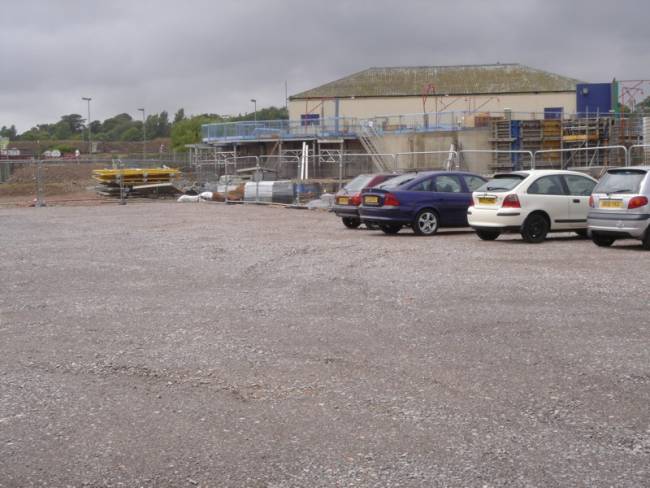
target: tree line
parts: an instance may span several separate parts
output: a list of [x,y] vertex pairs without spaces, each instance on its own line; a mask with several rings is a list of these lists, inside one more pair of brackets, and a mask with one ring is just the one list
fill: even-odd
[[[127,113],[122,113],[106,119],[104,121],[94,120],[87,125],[86,120],[79,114],[62,115],[57,123],[39,124],[20,134],[16,130],[14,125],[0,127],[0,137],[5,137],[13,141],[34,141],[47,142],[79,140],[87,140],[88,128],[94,141],[138,141],[143,140],[143,120],[136,120]],[[183,108],[179,109],[171,121],[167,111],[148,115],[144,122],[144,130],[147,140],[158,138],[172,138],[172,148],[183,151],[185,145],[201,141],[201,125],[207,123],[232,122],[254,120],[268,120],[289,119],[286,108],[271,107],[259,109],[256,113],[240,114],[236,116],[223,116],[216,114],[205,114],[186,116]]]

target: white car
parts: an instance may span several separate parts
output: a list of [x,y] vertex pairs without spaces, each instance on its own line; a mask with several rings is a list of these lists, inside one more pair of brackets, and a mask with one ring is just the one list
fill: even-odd
[[495,240],[502,232],[520,232],[524,240],[531,243],[538,243],[544,240],[549,232],[575,232],[582,236],[587,236],[587,217],[590,209],[589,198],[598,181],[580,172],[557,170],[529,170],[495,175],[491,180],[473,192],[473,205],[468,208],[468,222],[482,240]]

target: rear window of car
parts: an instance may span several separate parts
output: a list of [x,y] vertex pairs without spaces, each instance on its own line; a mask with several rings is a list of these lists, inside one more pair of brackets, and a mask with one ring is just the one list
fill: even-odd
[[396,187],[407,183],[411,181],[417,177],[417,173],[407,173],[388,180],[376,186],[376,188],[387,189],[392,188],[396,188]]
[[346,184],[344,188],[349,191],[353,192],[357,192],[366,187],[366,185],[370,182],[373,177],[372,175],[361,175],[356,177],[347,184]]
[[505,174],[501,175],[497,175],[486,183],[474,191],[488,191],[493,192],[510,191],[520,184],[528,175],[512,174]]
[[619,193],[623,194],[628,193],[632,194],[639,193],[641,184],[647,173],[645,170],[631,169],[608,170],[594,189],[594,193]]

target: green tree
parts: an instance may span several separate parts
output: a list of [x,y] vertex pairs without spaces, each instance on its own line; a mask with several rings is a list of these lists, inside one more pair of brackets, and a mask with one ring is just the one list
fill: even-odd
[[3,126],[0,130],[0,137],[5,137],[10,139],[11,140],[15,140],[17,136],[16,126],[12,124],[10,127]]
[[255,119],[260,120],[285,120],[289,118],[288,113],[285,107],[278,108],[273,106],[269,107],[258,110],[256,115],[254,112],[236,116],[229,119],[229,121],[251,121]]
[[158,125],[158,137],[169,137],[171,132],[171,125],[169,121],[169,117],[167,111],[163,111],[159,114]]
[[141,127],[142,124],[140,122],[140,129],[134,126],[129,128],[121,134],[121,140],[126,141],[135,141],[142,140],[143,135]]
[[99,120],[95,120],[90,123],[90,129],[92,134],[97,134],[101,131],[102,125],[102,124]]
[[67,115],[63,115],[60,121],[57,125],[59,124],[67,126],[71,134],[77,133],[81,133],[85,126],[84,124],[85,120],[81,115],[77,114],[71,114]]
[[127,125],[133,120],[131,116],[127,113],[123,113],[107,119],[102,123],[101,128],[101,132],[108,132],[112,131],[116,127],[122,125],[122,126]]
[[185,109],[181,108],[175,113],[173,124],[175,124],[182,121],[186,119],[185,115],[184,110]]
[[208,123],[215,122],[215,119],[204,115],[199,115],[178,122],[173,125],[171,132],[172,148],[178,151],[186,151],[187,149],[184,145],[197,143],[201,141],[201,126]]
[[650,95],[640,102],[636,104],[635,108],[635,112],[640,113],[650,113]]

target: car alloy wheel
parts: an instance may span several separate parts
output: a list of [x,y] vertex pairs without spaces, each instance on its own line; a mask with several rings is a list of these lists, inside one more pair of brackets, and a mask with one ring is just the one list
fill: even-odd
[[438,222],[438,217],[435,211],[429,210],[421,210],[415,218],[415,222],[413,227],[416,234],[429,236],[433,235],[437,232],[439,223]]

